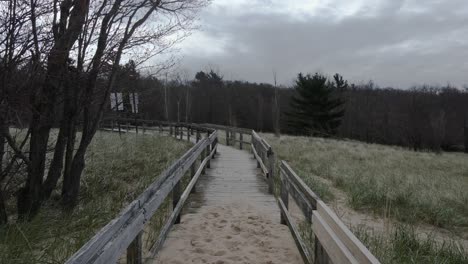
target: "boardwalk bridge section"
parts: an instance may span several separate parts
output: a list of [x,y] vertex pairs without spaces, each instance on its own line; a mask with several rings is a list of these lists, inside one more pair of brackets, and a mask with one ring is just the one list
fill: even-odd
[[[104,120],[102,129],[114,132],[152,133],[156,132],[165,133],[181,140],[185,139],[194,142],[194,146],[162,173],[156,179],[139,197],[122,210],[120,214],[103,228],[66,262],[67,264],[90,263],[154,263],[154,257],[158,255],[163,247],[173,225],[181,223],[182,209],[188,211],[209,206],[223,205],[232,201],[242,199],[247,200],[257,208],[267,213],[268,217],[279,226],[287,226],[300,254],[299,262],[323,264],[368,263],[380,263],[334,213],[301,179],[285,161],[277,161],[274,151],[270,145],[253,130],[206,124],[202,125],[196,124],[172,123],[143,120]],[[144,231],[149,225],[151,219],[158,216],[158,211],[168,200],[172,203],[172,211],[164,220],[159,233],[145,252],[143,243]],[[310,231],[311,237],[304,237],[289,209],[290,197],[303,214],[304,226]],[[277,228],[277,232],[284,232],[285,228]],[[220,140],[226,144],[221,146]],[[239,146],[240,150],[233,147]]]

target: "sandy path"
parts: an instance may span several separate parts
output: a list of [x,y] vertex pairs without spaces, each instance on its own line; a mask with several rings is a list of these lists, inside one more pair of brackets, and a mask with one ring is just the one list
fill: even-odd
[[181,225],[176,225],[170,233],[164,246],[154,263],[241,263],[302,263],[302,260],[287,227],[279,224],[279,219],[273,219],[270,213],[261,211],[262,209],[245,201],[237,201],[224,205],[203,207],[195,213],[184,215]]

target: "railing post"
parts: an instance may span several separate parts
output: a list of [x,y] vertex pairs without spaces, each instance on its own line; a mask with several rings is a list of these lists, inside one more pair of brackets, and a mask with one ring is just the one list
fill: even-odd
[[173,133],[173,129],[172,125],[169,124],[170,135],[171,137]]
[[328,264],[330,263],[329,258],[325,250],[321,244],[317,236],[315,234],[314,236],[314,259],[316,264]]
[[[285,175],[281,175],[280,186],[280,197],[287,210],[289,207],[289,196],[286,184],[287,184],[287,180],[282,177],[286,177]],[[281,215],[281,219],[280,223],[285,225],[287,224],[286,217],[282,212]]]
[[138,134],[139,130],[138,132],[138,123],[135,123],[136,134]]
[[187,126],[187,141],[190,141],[190,128],[191,127]]
[[269,192],[271,195],[274,191],[274,187],[275,169],[275,155],[271,147],[270,147],[267,153],[268,161],[268,178]]
[[200,132],[197,128],[196,130],[196,143],[198,143],[201,137]]
[[217,139],[216,137],[211,145],[211,150],[215,150],[214,151],[212,158],[213,159],[215,159],[215,156],[217,152],[216,143],[217,145]]
[[118,130],[120,136],[121,134],[121,125],[122,124],[118,123]]
[[127,264],[141,264],[143,263],[142,250],[142,232],[140,232],[135,238],[132,242],[127,249]]
[[[201,154],[201,156],[200,159],[202,163],[206,156],[206,148],[204,149],[203,150]],[[205,174],[205,170],[206,166],[203,166],[202,168],[202,172],[201,172],[203,176]]]
[[[210,155],[211,151],[211,144],[208,144],[206,148],[206,157],[208,157]],[[211,158],[210,157],[207,161],[207,168],[211,168],[211,166],[210,162]]]
[[179,132],[180,134],[180,140],[183,140],[183,126],[180,126]]
[[[180,199],[181,194],[180,189],[180,179],[175,185],[173,188],[172,193],[173,199],[173,210],[175,209]],[[175,224],[179,224],[180,222],[180,213],[179,216],[178,214],[174,223]]]
[[226,145],[229,146],[230,145],[229,142],[229,131],[230,130],[226,129]]
[[[193,179],[194,175],[195,177],[196,169],[196,161],[194,161],[193,164],[192,164],[190,169],[191,179]],[[195,193],[196,191],[196,184],[195,184],[192,189],[191,192],[191,193]]]
[[146,128],[146,124],[144,123],[142,123],[143,134],[145,134]]
[[240,132],[240,139],[239,143],[241,151],[243,148],[243,134],[244,133]]

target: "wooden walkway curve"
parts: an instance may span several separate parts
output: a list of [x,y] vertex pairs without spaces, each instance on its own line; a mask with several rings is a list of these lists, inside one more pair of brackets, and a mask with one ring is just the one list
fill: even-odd
[[211,163],[211,168],[206,170],[206,174],[201,176],[196,186],[196,192],[191,195],[183,210],[181,223],[173,227],[162,249],[153,263],[302,263],[301,257],[287,226],[280,224],[280,211],[273,195],[268,193],[268,185],[256,165],[256,161],[249,152],[218,144],[218,153]]

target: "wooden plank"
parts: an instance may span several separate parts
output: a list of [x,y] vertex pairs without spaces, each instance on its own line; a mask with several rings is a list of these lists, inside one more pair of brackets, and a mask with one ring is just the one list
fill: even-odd
[[140,232],[136,237],[132,243],[130,245],[127,250],[127,264],[142,264],[143,260],[142,249],[142,232]]
[[94,236],[78,251],[69,259],[68,259],[66,263],[89,263],[91,258],[96,254],[98,249],[103,248],[105,244],[109,242],[114,234],[120,230],[129,219],[138,211],[139,207],[139,201],[135,200],[122,210],[118,217],[117,217],[112,220],[105,226]]
[[268,175],[268,170],[264,164],[262,160],[258,154],[254,146],[252,144],[252,150],[254,154],[255,157],[260,165],[260,167],[263,173],[267,178]]
[[317,211],[313,212],[312,228],[314,233],[327,253],[332,263],[341,264],[357,264],[359,263],[340,239]]
[[[280,182],[280,198],[284,205],[287,210],[289,207],[289,201],[288,186],[286,186],[290,183],[280,174],[281,181]],[[280,222],[282,224],[287,224],[286,215],[285,216],[282,212]]]
[[[175,185],[172,190],[172,193],[173,211],[179,202],[181,194],[180,185],[181,185],[180,180],[175,184]],[[180,215],[177,215],[177,216],[174,222],[175,224],[179,224],[180,222]]]
[[268,152],[267,151],[268,163],[268,171],[269,193],[272,194],[273,194],[274,190],[274,182],[276,166],[276,160],[275,155],[271,148],[271,146]]
[[321,200],[302,180],[292,169],[287,163],[286,161],[281,161],[280,169],[281,167],[290,180],[295,183],[295,184],[304,195],[313,207],[314,211],[317,207],[317,200]]
[[314,239],[314,256],[315,264],[330,264],[330,259],[327,253],[321,244],[317,236],[313,235]]
[[263,152],[267,152],[270,148],[270,146],[268,146],[264,143],[266,143],[256,132],[252,130],[252,141],[256,140],[259,144],[259,148],[260,146],[262,149],[263,150],[258,149],[258,152],[262,151]]
[[320,215],[349,250],[359,263],[366,264],[378,264],[380,263],[377,259],[362,243],[348,228],[328,206],[322,201],[317,201],[317,210]]
[[301,210],[306,220],[310,223],[311,223],[312,213],[313,208],[311,204],[304,195],[298,188],[294,182],[290,181],[286,174],[286,172],[282,169],[284,168],[280,168],[280,176],[282,184],[281,186],[287,189],[286,192],[290,194],[293,198]]
[[[278,204],[281,210],[282,214],[284,214],[286,223],[288,226],[295,241],[301,255],[305,264],[311,264],[313,263],[312,258],[309,251],[308,250],[306,245],[303,241],[298,230],[294,224],[294,223],[285,205],[282,201],[283,200],[279,199]],[[338,262],[337,262],[337,264],[342,264]]]

